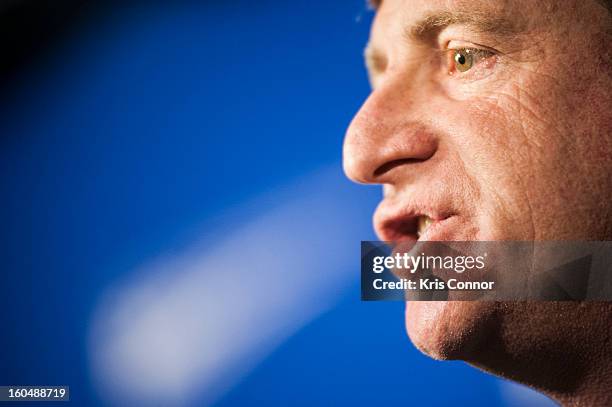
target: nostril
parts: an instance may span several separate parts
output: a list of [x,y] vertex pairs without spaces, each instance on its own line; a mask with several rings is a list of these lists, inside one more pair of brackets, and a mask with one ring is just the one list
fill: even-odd
[[402,159],[398,159],[387,162],[376,169],[373,174],[376,178],[388,172],[394,168],[402,165],[409,164],[414,164],[426,161],[428,158],[423,159],[417,158],[406,158]]

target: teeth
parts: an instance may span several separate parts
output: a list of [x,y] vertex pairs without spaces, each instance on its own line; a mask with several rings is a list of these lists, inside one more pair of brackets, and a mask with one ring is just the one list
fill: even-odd
[[419,216],[418,219],[417,229],[417,233],[418,237],[420,237],[425,233],[428,228],[433,222],[433,220],[427,216]]

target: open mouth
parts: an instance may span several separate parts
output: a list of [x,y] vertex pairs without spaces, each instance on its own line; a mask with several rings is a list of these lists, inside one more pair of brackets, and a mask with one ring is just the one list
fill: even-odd
[[434,220],[428,216],[424,215],[422,215],[417,217],[417,228],[416,232],[417,238],[421,239],[421,236],[424,236],[429,228],[434,222]]
[[381,240],[391,243],[426,241],[444,241],[456,239],[463,235],[462,222],[456,207],[449,197],[441,197],[429,192],[426,196],[420,197],[415,194],[404,196],[386,197],[378,206],[375,212],[373,221],[376,232]]
[[423,241],[444,240],[448,237],[445,232],[445,226],[452,216],[439,216],[435,217],[424,214],[416,215],[398,216],[385,219],[377,224],[377,231],[382,240],[389,242],[410,242]]

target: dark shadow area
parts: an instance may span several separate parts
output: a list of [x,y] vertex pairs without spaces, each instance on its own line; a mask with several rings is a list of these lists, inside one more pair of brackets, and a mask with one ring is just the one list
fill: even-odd
[[3,54],[0,60],[0,89],[5,90],[25,67],[34,62],[56,44],[62,40],[74,25],[83,15],[85,6],[92,3],[84,0],[13,0],[0,3],[0,29]]

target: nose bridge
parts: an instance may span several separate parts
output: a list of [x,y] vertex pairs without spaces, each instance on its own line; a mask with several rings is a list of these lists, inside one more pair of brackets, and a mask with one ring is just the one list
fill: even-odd
[[431,157],[437,146],[430,132],[426,131],[418,112],[420,108],[419,86],[417,81],[412,81],[404,75],[398,76],[391,80],[387,80],[369,96],[351,123],[345,137],[343,157],[344,170],[348,177],[359,183],[393,183],[393,179],[386,176],[387,170],[393,168],[398,164],[414,163]]

